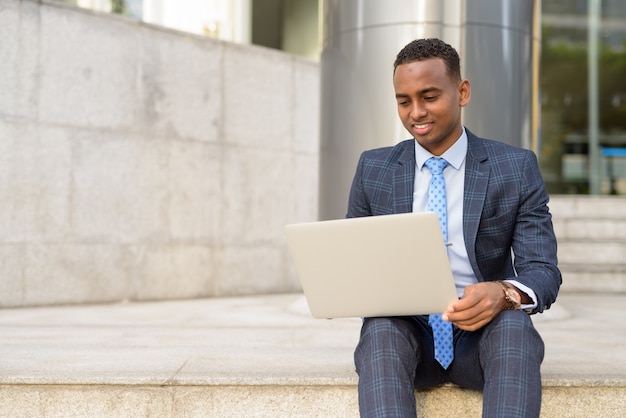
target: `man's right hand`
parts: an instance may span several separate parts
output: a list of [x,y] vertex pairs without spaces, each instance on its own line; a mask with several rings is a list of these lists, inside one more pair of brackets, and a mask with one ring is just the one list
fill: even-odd
[[476,284],[470,285],[465,288],[462,298],[450,304],[442,316],[442,319],[451,322],[459,328],[466,331],[474,331],[479,329],[491,322],[496,316],[506,308],[506,303],[502,289],[499,284],[492,282],[482,282]]

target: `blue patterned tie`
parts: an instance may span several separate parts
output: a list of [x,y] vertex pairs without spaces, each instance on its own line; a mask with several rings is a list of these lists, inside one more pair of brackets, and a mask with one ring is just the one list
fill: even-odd
[[[445,185],[443,174],[443,169],[449,164],[444,158],[432,157],[424,163],[430,170],[432,174],[428,196],[428,210],[436,213],[441,226],[444,242],[447,242],[447,207]],[[440,314],[433,314],[429,316],[429,323],[433,331],[433,335],[435,348],[435,359],[441,364],[444,369],[448,368],[454,357],[452,327],[451,323],[443,321]]]

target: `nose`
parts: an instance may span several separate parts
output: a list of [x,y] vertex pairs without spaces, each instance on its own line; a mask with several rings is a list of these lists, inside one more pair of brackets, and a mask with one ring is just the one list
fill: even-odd
[[412,119],[417,120],[418,120],[426,116],[427,112],[424,106],[418,101],[414,101],[412,104],[410,111],[410,115]]

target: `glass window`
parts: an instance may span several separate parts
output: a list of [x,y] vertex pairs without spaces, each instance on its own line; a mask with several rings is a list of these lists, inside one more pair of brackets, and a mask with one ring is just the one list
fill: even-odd
[[[590,192],[591,166],[590,162],[589,101],[589,0],[542,0],[542,52],[540,73],[541,93],[541,166],[550,193],[571,193],[584,194]],[[598,92],[598,147],[599,163],[596,168],[600,194],[626,194],[626,76],[626,2],[619,0],[602,0],[598,50],[598,77],[593,82]]]

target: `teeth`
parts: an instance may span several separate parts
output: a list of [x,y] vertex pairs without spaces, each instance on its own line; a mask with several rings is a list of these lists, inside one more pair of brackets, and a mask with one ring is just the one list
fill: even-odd
[[416,128],[421,129],[425,128],[429,125],[427,123],[425,124],[418,124],[414,125]]

